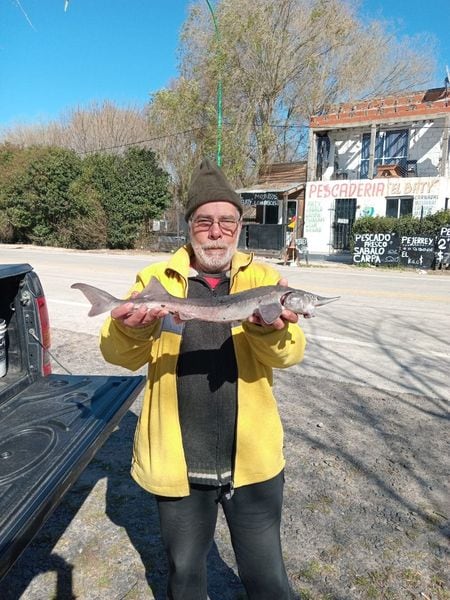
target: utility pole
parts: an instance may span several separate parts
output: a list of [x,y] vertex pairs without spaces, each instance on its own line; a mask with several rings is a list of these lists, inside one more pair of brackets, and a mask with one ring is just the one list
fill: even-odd
[[215,14],[209,0],[206,0],[209,9],[211,13],[214,25],[219,59],[218,67],[219,69],[219,78],[217,88],[217,157],[216,161],[218,166],[221,167],[222,161],[222,63],[221,65],[222,58],[220,34]]

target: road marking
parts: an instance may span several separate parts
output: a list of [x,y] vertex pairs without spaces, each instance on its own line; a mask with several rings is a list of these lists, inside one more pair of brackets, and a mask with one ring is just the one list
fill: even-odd
[[[340,338],[306,334],[307,339],[322,341],[344,345],[351,346],[360,346],[372,348],[378,348],[384,345],[382,344],[375,344],[373,343],[360,341],[348,338]],[[450,352],[439,352],[431,350],[427,350],[426,355],[432,355],[439,358],[450,358]],[[402,346],[397,346],[397,348],[407,349]],[[391,344],[388,344],[390,348],[395,347]]]

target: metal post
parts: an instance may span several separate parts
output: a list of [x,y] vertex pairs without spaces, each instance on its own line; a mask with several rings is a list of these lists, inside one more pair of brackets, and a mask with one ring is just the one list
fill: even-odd
[[316,181],[317,177],[316,176],[317,153],[316,134],[311,127],[309,130],[308,156],[307,169],[307,181]]
[[448,161],[449,155],[449,134],[450,120],[449,115],[446,115],[444,122],[444,125],[442,137],[442,150],[441,161],[439,169],[439,175],[442,177],[447,177],[449,173]]
[[374,165],[375,155],[376,133],[376,123],[372,123],[371,126],[370,138],[369,155],[368,178],[369,179],[373,179],[374,175]]
[[218,46],[220,62],[219,63],[219,79],[217,87],[217,161],[217,165],[220,167],[222,163],[222,83],[221,72],[222,68],[221,61],[222,59],[220,41],[220,35],[215,13],[209,1],[210,0],[206,0],[209,9],[211,13],[214,25],[217,44]]

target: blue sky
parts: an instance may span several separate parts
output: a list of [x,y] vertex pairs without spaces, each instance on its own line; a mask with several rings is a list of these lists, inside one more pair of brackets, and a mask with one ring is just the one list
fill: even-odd
[[[187,15],[189,0],[70,0],[68,10],[64,13],[64,0],[0,0],[0,128],[18,123],[42,123],[61,117],[66,110],[95,101],[110,100],[121,106],[142,105],[148,100],[151,93],[167,85],[170,79],[177,76],[177,47],[181,26]],[[434,85],[443,85],[446,63],[450,68],[450,15],[449,0],[361,0],[363,14],[375,18],[383,17],[393,21],[402,36],[426,32],[434,34],[437,42],[439,74],[434,81]]]

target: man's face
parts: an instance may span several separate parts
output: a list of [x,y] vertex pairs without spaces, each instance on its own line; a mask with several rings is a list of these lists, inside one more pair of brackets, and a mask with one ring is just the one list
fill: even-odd
[[203,272],[216,273],[225,271],[230,268],[232,257],[236,249],[241,229],[241,225],[239,211],[232,203],[224,201],[204,203],[192,214],[189,220],[189,230],[191,243],[195,256],[195,267]]

